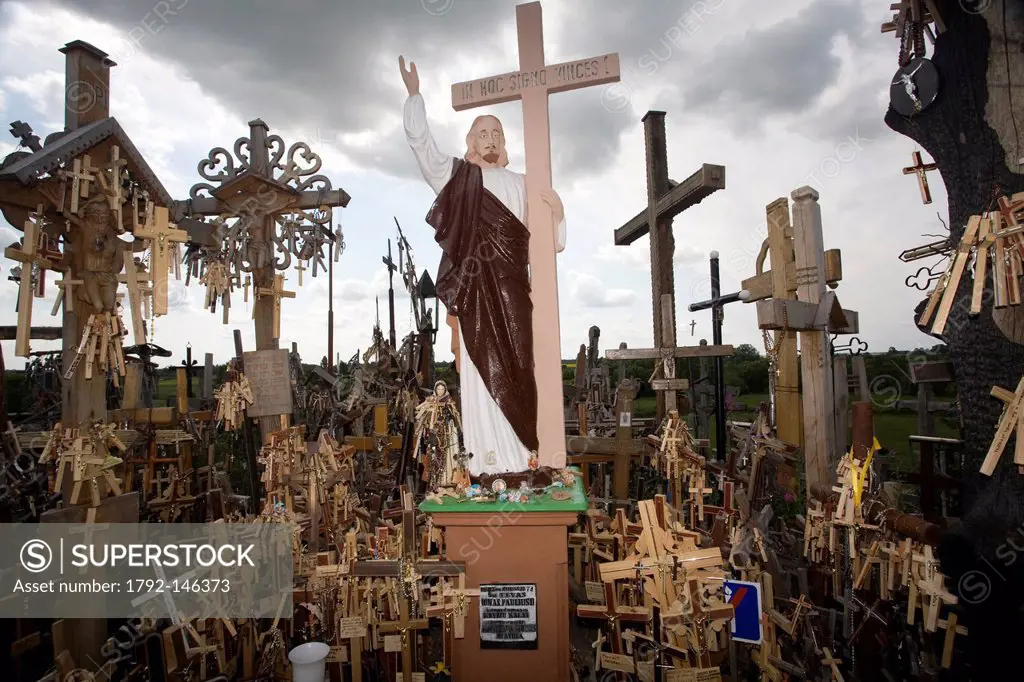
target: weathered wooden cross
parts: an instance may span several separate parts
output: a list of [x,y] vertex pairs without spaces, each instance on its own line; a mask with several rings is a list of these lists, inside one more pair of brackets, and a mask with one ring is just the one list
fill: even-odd
[[[257,298],[267,296],[273,298],[273,315],[272,322],[273,338],[279,339],[281,331],[281,298],[295,298],[296,294],[292,291],[286,291],[284,288],[285,275],[274,275],[274,282],[272,287],[259,287],[257,290]],[[255,319],[258,307],[253,306],[253,316]]]
[[68,312],[74,312],[74,302],[75,294],[74,287],[84,285],[84,281],[79,279],[72,279],[69,274],[62,279],[55,282],[58,288],[58,292],[51,310],[51,315],[56,316],[62,304]]
[[21,357],[29,357],[30,345],[32,306],[35,290],[33,283],[33,266],[39,266],[39,277],[45,277],[45,270],[53,268],[53,263],[39,254],[38,249],[43,218],[43,209],[41,205],[37,209],[34,220],[30,217],[24,224],[24,236],[21,248],[12,246],[5,249],[5,256],[22,263],[19,286],[19,290],[15,355]]
[[541,464],[559,468],[565,465],[565,417],[562,405],[561,353],[555,243],[555,226],[552,214],[542,199],[542,193],[552,187],[548,99],[550,94],[619,81],[619,59],[616,53],[552,65],[545,64],[541,5],[538,1],[516,6],[519,54],[519,71],[459,83],[452,85],[452,104],[456,111],[518,100],[522,100],[526,170],[527,222],[530,233],[529,257],[533,305],[533,347],[538,400],[538,420],[539,458]]
[[[615,438],[601,438],[585,436],[567,439],[566,447],[569,454],[587,456],[587,455],[614,456],[613,485],[613,495],[616,500],[627,500],[629,496],[629,476],[631,459],[646,454],[648,449],[645,440],[633,439],[633,426],[632,421],[635,390],[625,382],[618,387],[615,412],[617,425]],[[589,462],[584,459],[578,461],[584,470],[588,468]]]
[[153,212],[153,219],[134,231],[134,237],[150,240],[151,257],[150,262],[150,274],[153,285],[153,315],[167,315],[168,309],[168,275],[171,263],[170,258],[173,248],[173,242],[182,243],[190,240],[187,232],[171,226],[168,217],[169,213],[166,207],[156,206]]
[[913,166],[903,168],[903,174],[908,176],[916,173],[923,203],[928,204],[932,203],[932,198],[926,174],[929,171],[937,170],[937,165],[934,163],[924,164],[920,152],[916,151],[912,154],[914,162]]
[[820,207],[816,190],[805,186],[793,191],[793,237],[798,300],[768,298],[757,302],[758,325],[763,330],[786,330],[799,332],[803,392],[804,450],[806,479],[809,493],[815,495],[831,488],[836,462],[833,370],[828,333],[855,333],[859,330],[857,313],[841,308],[834,293],[826,290],[826,272]]
[[[605,358],[609,360],[628,360],[647,359],[660,360],[665,378],[652,380],[651,384],[654,390],[666,394],[665,403],[670,410],[677,410],[677,392],[688,388],[689,380],[675,377],[675,360],[681,358],[692,358],[730,356],[735,352],[732,345],[700,345],[685,347],[662,347],[650,349],[622,349],[605,351]],[[664,317],[669,318],[673,307],[670,294],[663,294],[661,309]]]
[[[662,306],[663,296],[667,294],[674,298],[674,237],[671,224],[675,217],[716,191],[725,188],[725,167],[716,165],[705,164],[680,184],[668,178],[665,120],[665,111],[648,111],[643,118],[645,141],[648,204],[646,209],[615,230],[613,242],[617,245],[629,245],[649,233],[654,337],[656,346],[673,349],[676,344],[675,311],[671,309],[668,323]],[[670,408],[666,402],[670,394],[658,393],[656,418],[659,422]],[[654,376],[659,379],[668,378],[659,365]]]
[[[782,300],[797,298],[797,276],[788,198],[782,196],[766,206],[767,234],[756,260],[757,274],[742,281],[741,286],[750,293],[746,304],[770,298]],[[797,338],[795,334],[778,329],[774,334],[771,348],[766,350],[773,365],[770,371],[775,371],[772,390],[772,417],[779,439],[799,447],[803,445],[802,412],[799,385]],[[833,287],[842,277],[840,253],[838,249],[825,252],[825,283]],[[766,257],[770,260],[771,270],[763,270]]]

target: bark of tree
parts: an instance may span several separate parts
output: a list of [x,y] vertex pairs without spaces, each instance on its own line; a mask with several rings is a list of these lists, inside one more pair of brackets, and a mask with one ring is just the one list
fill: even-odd
[[[987,282],[984,311],[974,318],[968,315],[971,294],[970,277],[965,275],[942,340],[947,344],[956,375],[965,453],[965,515],[960,525],[945,532],[939,552],[950,591],[958,596],[968,622],[970,659],[973,679],[994,679],[1008,665],[1016,669],[1014,640],[1024,627],[1021,616],[1024,551],[1024,478],[1013,463],[1014,442],[1010,441],[992,478],[977,473],[991,442],[1003,405],[989,394],[994,384],[1013,390],[1024,373],[1024,305],[993,311],[991,279]],[[1018,0],[939,0],[938,5],[947,30],[937,38],[931,58],[940,76],[940,94],[932,108],[908,120],[890,109],[884,119],[891,129],[917,142],[935,160],[947,190],[951,244],[958,245],[969,216],[996,209],[998,197],[1024,191],[1021,139],[1024,129],[1024,64],[1021,39],[1024,34],[1024,4]],[[916,320],[923,308],[923,301],[914,314]]]

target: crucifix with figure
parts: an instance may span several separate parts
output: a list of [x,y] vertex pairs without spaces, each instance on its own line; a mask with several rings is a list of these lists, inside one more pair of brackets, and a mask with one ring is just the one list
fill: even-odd
[[[718,190],[725,188],[725,167],[717,165],[705,164],[680,184],[668,177],[665,120],[665,112],[649,110],[642,120],[644,125],[647,181],[647,207],[614,232],[614,245],[629,245],[649,233],[652,289],[654,344],[670,353],[676,345],[676,335],[674,301],[674,238],[672,230],[673,218]],[[671,395],[660,391],[657,395],[656,419],[660,421],[673,407],[668,407],[666,400]],[[665,371],[671,363],[674,372],[674,361],[656,366],[655,379],[669,379]],[[662,307],[665,294],[669,295],[673,306],[667,317]]]
[[[548,96],[554,93],[619,81],[619,55],[611,54],[552,65],[545,63],[540,2],[517,5],[519,70],[451,85],[452,106],[456,111],[520,100],[523,108],[526,176],[507,170],[504,130],[496,116],[479,116],[467,136],[467,151],[462,159],[440,153],[430,134],[414,62],[407,71],[403,57],[399,65],[408,93],[404,120],[407,139],[428,182],[439,196],[427,219],[443,252],[437,285],[438,294],[449,310],[449,324],[458,321],[459,355],[464,415],[479,415],[464,422],[465,448],[475,455],[470,464],[473,475],[525,471],[534,452],[540,463],[557,469],[565,466],[565,429],[562,395],[556,252],[564,248],[564,209],[552,187]],[[469,226],[466,215],[480,216]],[[479,276],[481,267],[490,271],[490,276]]]

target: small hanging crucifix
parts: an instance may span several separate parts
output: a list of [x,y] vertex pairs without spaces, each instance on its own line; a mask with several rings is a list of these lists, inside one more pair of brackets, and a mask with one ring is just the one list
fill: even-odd
[[932,198],[926,174],[929,171],[937,170],[937,166],[935,163],[923,164],[920,152],[916,151],[911,155],[914,161],[913,166],[903,168],[903,175],[917,174],[922,200],[924,204],[928,204],[932,203]]

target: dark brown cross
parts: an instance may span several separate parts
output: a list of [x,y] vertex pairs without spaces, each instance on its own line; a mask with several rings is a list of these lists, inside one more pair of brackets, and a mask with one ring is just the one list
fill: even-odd
[[[672,231],[672,218],[698,203],[717,190],[725,188],[725,167],[706,164],[681,183],[670,180],[668,174],[665,123],[665,112],[649,110],[642,120],[644,125],[647,178],[647,208],[614,231],[615,245],[630,245],[646,234],[650,233],[650,251],[654,342],[656,346],[672,348],[676,343],[674,310],[669,325],[665,325],[661,308],[662,295],[668,294],[674,296],[674,237]],[[658,394],[658,419],[664,418],[665,396]],[[662,378],[661,369],[656,369],[656,378]]]
[[39,137],[34,134],[30,125],[20,120],[11,123],[10,128],[11,135],[20,140],[22,146],[29,148],[33,152],[38,152],[42,150],[42,146],[40,143]]
[[396,341],[395,312],[395,296],[393,282],[393,276],[398,267],[392,259],[391,241],[389,238],[388,243],[388,256],[382,257],[382,261],[388,269],[389,283],[389,319],[390,323],[389,332],[389,338],[390,344],[393,349],[397,348]]
[[1017,199],[1018,195],[1014,195],[1014,199],[1004,195],[999,198],[998,203],[999,210],[1004,220],[1009,226],[1014,227],[1018,226],[1019,222],[1016,214],[1024,208],[1024,200]]
[[923,203],[928,204],[932,203],[932,199],[926,175],[927,171],[937,170],[937,166],[935,163],[925,164],[922,162],[921,153],[916,151],[912,155],[915,165],[903,168],[903,174],[906,175],[916,174],[917,175]]

